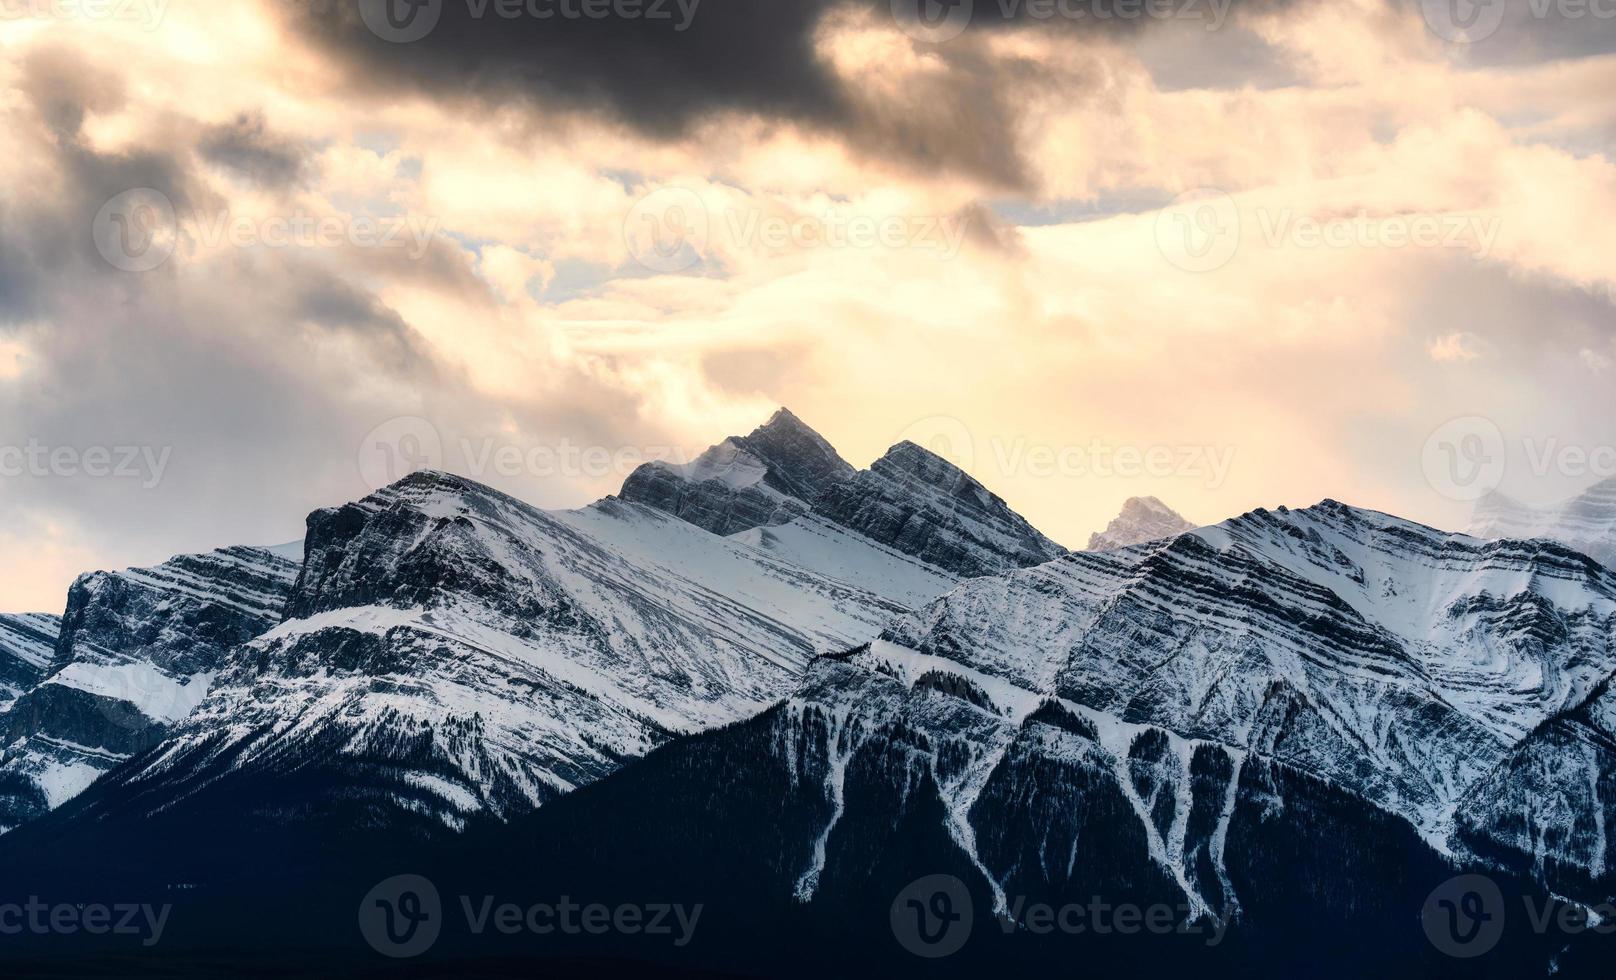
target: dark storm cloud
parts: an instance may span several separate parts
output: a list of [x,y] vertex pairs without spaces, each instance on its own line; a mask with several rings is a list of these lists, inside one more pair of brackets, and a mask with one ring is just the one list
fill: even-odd
[[[402,84],[445,97],[471,96],[494,101],[558,101],[586,109],[607,110],[645,133],[672,136],[714,109],[740,109],[793,118],[829,121],[846,112],[836,82],[817,61],[812,50],[814,28],[836,0],[700,0],[683,31],[676,0],[659,3],[673,19],[503,17],[497,13],[508,5],[497,0],[425,0],[424,17],[437,10],[436,24],[425,37],[405,43],[390,42],[369,27],[358,0],[303,0],[287,5],[271,0],[277,8],[285,6],[294,29],[350,62],[365,82],[382,93]],[[419,0],[397,0],[400,12]]]
[[205,159],[229,168],[263,185],[274,187],[290,186],[302,180],[308,165],[309,149],[301,143],[270,133],[262,116],[244,113],[229,123],[210,127],[204,134],[197,148]]
[[[522,105],[602,114],[655,138],[675,138],[717,112],[742,111],[836,133],[865,154],[921,170],[962,172],[1008,188],[1024,186],[1026,166],[1018,154],[1015,126],[1023,85],[1037,83],[1035,67],[989,60],[980,43],[994,28],[1032,23],[1056,31],[1132,34],[1152,23],[1131,0],[992,0],[703,0],[627,0],[633,10],[664,9],[669,17],[536,17],[530,10],[579,9],[580,0],[304,0],[292,4],[271,0],[289,19],[291,30],[344,62],[357,85],[382,98],[403,90],[488,106]],[[815,35],[827,14],[839,9],[867,11],[891,24],[914,26],[898,13],[923,3],[938,17],[969,10],[962,33],[944,42],[926,45],[932,58],[947,68],[945,79],[877,109],[848,91],[815,51]],[[1198,22],[1218,18],[1220,30],[1234,0],[1171,0],[1175,10]],[[391,2],[397,23],[432,27],[422,36],[403,42],[384,19]],[[1245,0],[1244,7],[1266,10],[1283,6],[1286,0]]]

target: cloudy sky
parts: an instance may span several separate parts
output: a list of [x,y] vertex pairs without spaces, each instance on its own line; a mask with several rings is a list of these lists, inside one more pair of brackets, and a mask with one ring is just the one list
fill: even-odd
[[75,574],[234,544],[296,540],[307,511],[359,497],[403,467],[425,463],[467,474],[544,506],[578,506],[613,490],[638,461],[693,452],[788,405],[861,466],[907,437],[952,456],[1057,540],[1079,547],[1132,495],[1153,494],[1207,524],[1258,506],[1306,506],[1328,497],[1460,528],[1475,494],[1492,485],[1543,503],[1616,473],[1616,167],[1616,0],[1254,0],[641,0],[0,0],[0,610],[58,610]]

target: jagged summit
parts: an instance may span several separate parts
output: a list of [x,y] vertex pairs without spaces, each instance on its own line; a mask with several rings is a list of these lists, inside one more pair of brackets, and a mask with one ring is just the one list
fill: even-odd
[[852,479],[829,488],[815,504],[815,513],[879,542],[963,577],[989,575],[1050,561],[1065,553],[1064,548],[1047,538],[997,496],[953,463],[907,440],[894,446],[880,459]]
[[726,535],[759,527],[784,524],[810,511],[813,501],[829,486],[852,477],[854,470],[826,439],[784,407],[749,435],[729,437],[687,464],[653,462],[640,467],[625,481],[620,498],[662,510],[714,533]]
[[625,482],[620,498],[661,510],[722,536],[789,524],[811,514],[954,575],[968,578],[1038,564],[1064,552],[977,480],[942,457],[908,440],[893,446],[866,471],[855,471],[823,437],[784,407],[749,436],[728,438],[686,466],[654,462],[640,468]]
[[1088,551],[1104,551],[1146,543],[1193,530],[1195,526],[1154,496],[1132,498],[1126,501],[1119,516],[1113,519],[1104,531],[1091,535]]

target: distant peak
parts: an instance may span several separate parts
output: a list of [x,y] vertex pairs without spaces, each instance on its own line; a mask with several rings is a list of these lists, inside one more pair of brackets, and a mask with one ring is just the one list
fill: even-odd
[[1124,504],[1119,515],[1109,523],[1105,531],[1092,535],[1089,545],[1089,551],[1107,551],[1174,537],[1194,529],[1194,525],[1153,495],[1129,498]]
[[1124,504],[1122,510],[1122,514],[1164,514],[1178,516],[1175,512],[1158,498],[1153,496],[1130,497]]

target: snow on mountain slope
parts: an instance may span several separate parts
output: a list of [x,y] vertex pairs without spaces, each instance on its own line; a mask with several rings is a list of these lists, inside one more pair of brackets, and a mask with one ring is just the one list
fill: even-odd
[[1471,789],[1458,812],[1458,835],[1468,848],[1520,874],[1530,874],[1565,895],[1609,897],[1616,894],[1616,686],[1609,677],[1579,705],[1559,713],[1541,725],[1498,766]]
[[685,465],[657,462],[640,467],[625,482],[619,495],[623,500],[662,510],[714,533],[726,535],[757,527],[786,523],[803,514],[826,487],[850,478],[854,470],[825,439],[784,408],[766,423],[745,437],[732,437],[712,447],[694,461]]
[[[169,726],[189,715],[206,693],[226,651],[276,625],[296,574],[296,565],[261,549],[232,548],[201,555],[180,556],[157,567],[83,575],[71,588],[54,651],[40,665],[40,678],[0,714],[0,828],[8,829],[62,804],[126,758],[156,743]],[[34,647],[35,660],[44,655],[43,646]]]
[[[738,539],[723,538],[657,510],[615,499],[575,512],[545,513],[473,482],[424,472],[351,505],[310,515],[306,565],[287,605],[289,620],[237,652],[198,711],[157,751],[117,777],[123,787],[169,787],[138,805],[158,810],[195,786],[326,814],[359,801],[367,820],[385,821],[400,810],[452,828],[479,814],[501,817],[527,810],[594,780],[672,737],[743,718],[787,693],[812,655],[865,642],[918,595],[935,595],[907,561],[864,543],[857,584],[807,570]],[[316,783],[295,802],[275,794],[276,782],[295,778]]]
[[953,588],[960,580],[942,569],[887,547],[815,515],[809,515],[788,524],[739,532],[732,539],[781,558],[797,566],[890,598],[909,608],[918,608]]
[[1155,497],[1136,497],[1126,501],[1119,516],[1111,521],[1106,530],[1092,535],[1087,551],[1106,551],[1161,540],[1192,530],[1195,526]]
[[1044,563],[1066,552],[1035,529],[1000,498],[953,464],[911,442],[902,442],[851,480],[828,487],[815,502],[814,513],[893,549],[918,558],[958,577],[976,577]]
[[883,638],[927,670],[940,670],[1009,711],[1047,698],[1133,726],[1152,725],[1171,737],[1226,746],[1233,759],[1255,754],[1322,778],[1404,818],[1437,847],[1451,847],[1452,822],[1469,793],[1542,723],[1583,703],[1616,669],[1616,575],[1579,554],[1549,542],[1483,542],[1330,502],[1303,511],[1260,511],[1159,544],[1099,554],[1081,554],[1002,577],[972,581],[888,629]]
[[1579,495],[1552,507],[1536,509],[1498,493],[1491,494],[1477,502],[1469,533],[1482,538],[1546,538],[1558,541],[1587,554],[1608,566],[1616,567],[1616,478],[1601,482]]
[[60,618],[45,614],[0,615],[0,713],[27,690],[33,688],[54,659],[55,647],[60,630]]

